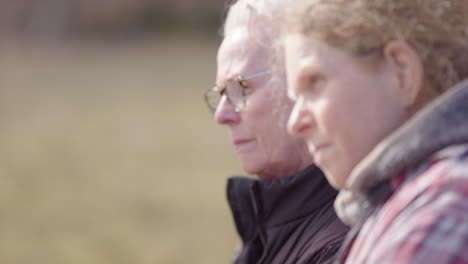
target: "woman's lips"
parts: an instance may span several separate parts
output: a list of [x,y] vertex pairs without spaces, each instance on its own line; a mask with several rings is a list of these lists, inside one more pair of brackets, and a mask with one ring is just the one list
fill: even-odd
[[255,140],[251,139],[238,139],[233,141],[233,144],[236,148],[237,149],[241,148],[253,142]]
[[233,143],[235,145],[241,145],[249,142],[253,140],[251,139],[236,139],[238,140],[234,140]]
[[315,155],[320,152],[327,148],[330,145],[328,144],[318,144],[320,145],[309,144],[309,150],[311,153],[311,154]]

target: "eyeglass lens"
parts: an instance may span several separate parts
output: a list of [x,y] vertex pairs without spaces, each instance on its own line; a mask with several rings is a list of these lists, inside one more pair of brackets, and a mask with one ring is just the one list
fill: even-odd
[[244,93],[243,88],[240,83],[236,80],[230,80],[227,84],[226,88],[224,92],[220,92],[219,90],[214,89],[210,91],[206,94],[206,99],[209,106],[212,112],[215,112],[224,94],[226,94],[230,102],[234,106],[236,113],[242,110],[245,104],[244,101]]

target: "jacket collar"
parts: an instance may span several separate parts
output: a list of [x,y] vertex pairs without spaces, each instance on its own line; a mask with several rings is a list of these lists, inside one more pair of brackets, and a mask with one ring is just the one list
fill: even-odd
[[259,225],[266,229],[271,228],[285,224],[291,221],[297,220],[309,215],[313,212],[324,208],[327,204],[331,204],[335,197],[337,192],[327,182],[322,173],[314,164],[295,175],[273,179],[256,179],[244,177],[232,177],[228,180],[227,189],[227,197],[231,208],[238,232],[244,241],[252,238],[256,233]]
[[356,167],[352,172],[344,190],[340,191],[335,203],[335,208],[342,221],[351,225],[373,208],[370,193],[393,177],[407,170],[415,167],[437,151],[445,147],[456,144],[466,143],[468,139],[468,80],[465,80],[449,90],[420,111],[402,126],[376,146]]

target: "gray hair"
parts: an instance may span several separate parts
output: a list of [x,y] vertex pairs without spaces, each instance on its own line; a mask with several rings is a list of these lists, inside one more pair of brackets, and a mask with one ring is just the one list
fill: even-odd
[[[230,6],[222,31],[222,36],[224,37],[237,28],[242,27],[246,29],[248,33],[252,35],[260,45],[271,45],[270,41],[279,36],[281,24],[278,21],[280,14],[281,7],[286,0],[239,0]],[[266,39],[265,43],[262,42]]]
[[[273,72],[268,85],[275,89],[282,89],[286,90],[287,86],[285,68],[282,53],[280,37],[281,28],[284,23],[280,21],[282,17],[284,7],[291,0],[239,0],[229,7],[222,33],[222,37],[225,38],[234,31],[240,29],[245,30],[249,37],[259,48],[266,49],[269,55],[267,58],[259,58],[264,60]],[[274,100],[272,110],[276,112],[289,111],[291,106],[279,101],[279,97],[273,96],[275,91],[272,91],[272,100]],[[287,123],[285,121],[279,123]]]

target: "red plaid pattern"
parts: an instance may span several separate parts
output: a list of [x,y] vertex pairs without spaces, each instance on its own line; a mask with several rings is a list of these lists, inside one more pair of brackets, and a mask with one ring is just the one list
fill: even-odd
[[393,179],[395,190],[393,194],[364,224],[360,232],[355,239],[350,252],[344,263],[374,263],[378,264],[433,263],[439,264],[446,263],[457,264],[468,263],[468,144],[451,147],[438,152],[417,169]]

